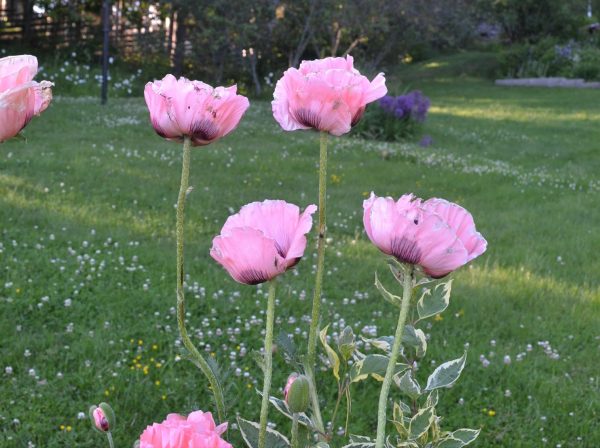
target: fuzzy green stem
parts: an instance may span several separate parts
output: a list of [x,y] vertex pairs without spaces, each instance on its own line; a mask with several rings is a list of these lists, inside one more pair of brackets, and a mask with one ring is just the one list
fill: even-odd
[[270,392],[272,375],[272,354],[273,332],[275,308],[275,294],[276,286],[275,279],[269,282],[268,300],[266,322],[266,330],[264,346],[264,378],[260,419],[260,426],[259,433],[258,448],[264,448],[266,440],[266,433]]
[[316,363],[316,347],[318,336],[318,327],[320,318],[321,296],[321,292],[324,268],[326,224],[326,198],[327,176],[327,145],[328,133],[323,131],[320,134],[319,189],[319,207],[318,205],[319,216],[317,258],[317,267],[313,300],[306,367],[306,373],[309,378],[311,386],[310,386],[313,415],[317,428],[324,433],[324,428],[321,415],[318,397],[316,390],[315,383],[314,367]]
[[298,432],[299,426],[298,422],[299,418],[299,414],[297,413],[293,413],[292,431],[291,448],[299,448]]
[[181,181],[177,204],[176,221],[177,255],[177,318],[179,330],[184,345],[189,352],[193,363],[200,368],[200,369],[207,378],[214,396],[217,409],[218,421],[223,422],[225,418],[225,414],[224,399],[221,387],[215,375],[207,362],[194,345],[188,335],[185,325],[185,300],[183,282],[184,284],[184,214],[185,202],[189,181],[189,174],[191,154],[191,141],[189,137],[185,137],[183,147],[183,156]]
[[110,448],[114,448],[114,444],[111,432],[108,432],[106,433],[109,445]]
[[403,294],[399,316],[395,334],[394,341],[384,380],[382,386],[379,399],[378,414],[377,435],[375,448],[383,448],[385,441],[386,413],[388,395],[400,349],[405,324],[410,305],[413,283],[413,269],[412,265],[404,271],[403,286]]

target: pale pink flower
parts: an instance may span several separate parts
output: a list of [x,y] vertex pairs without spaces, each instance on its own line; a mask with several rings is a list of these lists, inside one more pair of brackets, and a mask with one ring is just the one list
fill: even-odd
[[192,81],[182,77],[178,79],[168,73],[162,80],[147,83],[145,88],[144,95],[150,114],[150,118],[153,126],[158,135],[167,139],[181,142],[185,136],[191,137],[193,147],[206,145],[228,134],[237,126],[242,116],[249,106],[248,98],[237,94],[237,86],[214,88],[200,81]]
[[205,413],[201,411],[196,411],[189,414],[187,418],[177,414],[169,414],[165,420],[161,423],[155,423],[147,427],[140,437],[140,448],[231,448],[231,445],[220,437],[227,430],[227,423],[216,426],[211,413]]
[[319,60],[302,61],[298,69],[290,68],[284,72],[283,76],[276,84],[272,106],[274,117],[284,130],[289,131],[301,129],[315,129],[339,136],[350,131],[351,127],[357,124],[364,113],[366,105],[384,96],[387,92],[384,75],[380,73],[371,82],[353,67],[353,58],[349,55],[345,58],[335,58],[331,57]]
[[372,193],[370,199],[363,201],[364,213],[363,220],[366,232],[372,242],[383,252],[394,257],[401,262],[420,266],[427,275],[440,279],[483,253],[487,246],[487,242],[476,230],[472,217],[464,208],[441,199],[431,199],[424,202],[410,194],[402,196],[397,202],[389,197],[377,197]]
[[0,59],[0,143],[15,136],[27,125],[34,115],[38,115],[47,108],[52,98],[51,83],[47,81],[38,82],[32,81],[38,70],[37,57],[28,55],[11,56]]
[[307,241],[305,236],[312,227],[312,215],[318,208],[314,205],[309,205],[302,214],[297,206],[281,200],[266,200],[246,205],[236,214],[229,217],[223,227],[220,235],[214,238],[210,253],[213,258],[224,267],[236,281],[246,284],[258,284],[272,279],[298,263],[304,253]]

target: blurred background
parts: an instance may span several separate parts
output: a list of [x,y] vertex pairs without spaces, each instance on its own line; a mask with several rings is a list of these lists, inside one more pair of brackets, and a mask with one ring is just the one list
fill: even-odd
[[596,15],[600,10],[600,0],[300,0],[289,1],[269,0],[146,1],[131,0],[0,0],[0,54],[31,52],[39,57],[48,76],[69,81],[57,86],[58,93],[74,93],[97,88],[100,77],[103,31],[102,9],[106,7],[109,14],[111,79],[113,83],[112,95],[139,95],[141,85],[149,79],[161,77],[168,72],[217,84],[237,83],[245,94],[270,96],[274,82],[285,68],[298,65],[300,60],[352,54],[363,71],[371,73],[461,50],[490,50],[495,57],[484,75],[491,77],[563,76],[596,79],[600,78],[600,50]]

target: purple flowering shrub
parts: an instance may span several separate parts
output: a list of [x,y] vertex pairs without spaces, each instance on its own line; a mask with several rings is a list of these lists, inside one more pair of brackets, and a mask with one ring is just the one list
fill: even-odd
[[363,137],[390,141],[394,141],[413,136],[419,131],[421,126],[426,120],[430,105],[430,100],[422,92],[415,90],[402,95],[396,96],[387,95],[382,98],[375,104],[368,108],[361,122],[357,127],[357,134]]

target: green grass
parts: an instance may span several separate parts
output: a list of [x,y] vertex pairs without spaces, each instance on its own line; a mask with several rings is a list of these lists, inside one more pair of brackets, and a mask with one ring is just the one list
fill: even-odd
[[[422,327],[430,336],[428,353],[417,377],[422,382],[438,363],[458,357],[469,342],[468,366],[456,386],[440,394],[444,428],[482,427],[478,446],[530,447],[543,446],[600,446],[600,375],[600,284],[599,234],[600,91],[496,88],[491,83],[466,77],[421,76],[409,82],[431,97],[433,108],[424,131],[435,139],[433,146],[365,142],[348,136],[331,141],[328,217],[331,240],[326,257],[324,323],[332,323],[334,333],[345,322],[359,334],[365,326],[376,325],[378,335],[392,334],[395,317],[391,307],[379,298],[372,282],[375,269],[389,287],[384,259],[362,232],[362,200],[372,189],[380,195],[413,192],[422,197],[441,196],[468,208],[490,244],[486,254],[456,273],[450,307],[441,320]],[[174,208],[179,183],[181,147],[155,136],[142,99],[113,99],[106,108],[86,98],[57,98],[50,109],[26,128],[27,141],[11,141],[0,146],[0,446],[91,447],[105,443],[78,415],[92,404],[108,400],[117,412],[118,426],[114,434],[118,446],[130,446],[146,425],[163,419],[169,412],[187,413],[194,409],[214,410],[205,379],[187,360],[176,361],[175,277]],[[263,381],[249,352],[260,348],[266,289],[236,285],[207,255],[212,239],[228,215],[247,202],[277,197],[303,206],[316,202],[318,135],[308,132],[283,133],[272,119],[269,104],[255,101],[237,130],[217,144],[192,152],[191,192],[187,208],[188,325],[224,367],[230,368],[229,412],[257,420],[260,402],[254,389]],[[295,272],[286,274],[278,291],[278,326],[304,345],[308,324],[301,319],[309,315],[315,257],[313,233],[309,250]],[[375,434],[378,383],[371,380],[352,389],[355,400],[350,426],[352,434]],[[275,356],[274,394],[278,396],[289,372],[279,355]],[[324,417],[331,416],[335,386],[331,374],[319,373],[328,403]],[[561,356],[552,360],[537,343],[546,340]],[[413,75],[400,71],[389,77],[395,85]],[[272,410],[271,417],[283,433],[290,429]],[[481,354],[492,362],[486,369],[478,359]],[[510,355],[512,364],[503,364],[504,355]],[[232,432],[235,447],[243,444]]]

